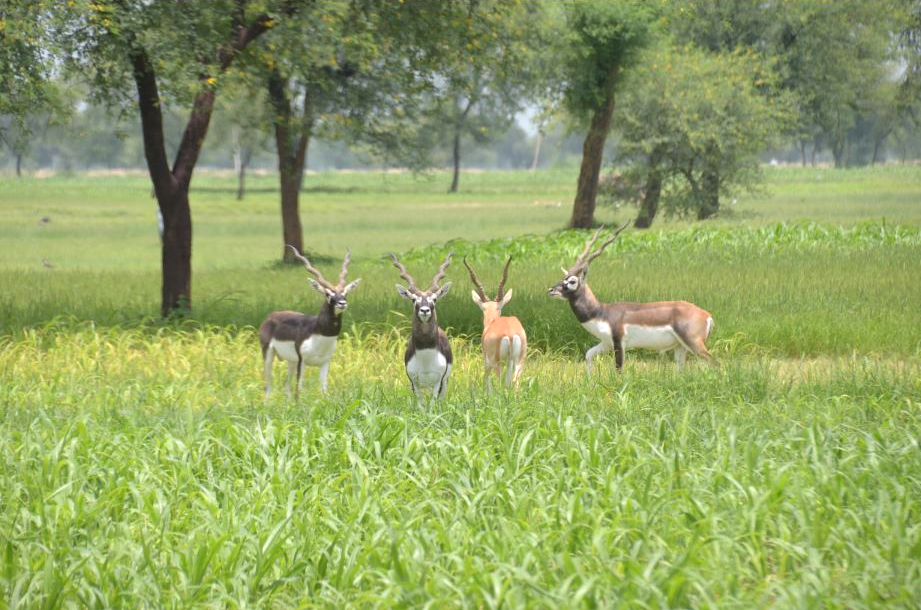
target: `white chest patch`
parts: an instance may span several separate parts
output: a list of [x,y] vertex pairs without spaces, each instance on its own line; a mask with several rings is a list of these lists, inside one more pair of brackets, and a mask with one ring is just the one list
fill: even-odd
[[[313,335],[301,344],[301,356],[305,365],[312,366],[319,366],[328,362],[332,357],[336,347],[338,336],[329,337],[320,335]],[[297,355],[293,341],[283,341],[271,340],[270,347],[284,360],[290,362],[297,362]]]
[[611,327],[607,322],[601,319],[593,319],[581,324],[590,334],[591,334],[606,344],[612,344]]
[[670,326],[650,326],[632,325],[628,324],[624,326],[624,334],[622,340],[623,349],[636,348],[642,348],[662,351],[675,348],[681,345],[675,333]]
[[430,349],[417,350],[406,366],[406,370],[408,375],[416,386],[429,387],[437,386],[450,368],[444,355],[434,348]]

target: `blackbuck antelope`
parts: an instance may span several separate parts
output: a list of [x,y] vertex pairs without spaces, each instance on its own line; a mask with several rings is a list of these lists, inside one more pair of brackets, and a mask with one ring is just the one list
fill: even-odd
[[325,295],[325,299],[318,315],[310,316],[294,311],[278,311],[271,313],[261,325],[259,331],[264,366],[265,388],[266,398],[271,394],[272,369],[275,355],[288,363],[286,385],[287,393],[290,398],[292,377],[297,376],[297,394],[301,389],[305,365],[318,367],[321,390],[326,393],[329,364],[335,350],[342,323],[341,316],[348,306],[347,295],[361,282],[360,278],[345,284],[351,252],[345,254],[337,284],[335,285],[325,279],[320,271],[312,266],[309,260],[289,245],[296,256],[316,279],[308,278],[308,282],[318,291]]
[[507,386],[517,385],[523,366],[526,354],[527,340],[524,328],[517,317],[501,316],[502,309],[511,300],[513,292],[510,288],[506,293],[504,287],[507,280],[509,267],[512,260],[510,256],[506,263],[498,286],[497,295],[493,300],[489,298],[486,291],[473,268],[463,259],[464,264],[475,287],[471,292],[473,300],[483,312],[483,322],[482,347],[488,388],[491,388],[492,379],[491,374],[495,373],[497,377],[501,377],[501,362],[507,361],[505,382]]
[[453,361],[451,346],[446,333],[437,325],[436,310],[436,302],[449,292],[451,281],[439,287],[438,283],[444,278],[446,270],[454,252],[448,254],[432,280],[428,290],[422,291],[416,285],[413,279],[394,254],[390,254],[394,265],[400,272],[400,277],[410,284],[407,288],[397,283],[396,288],[400,296],[413,302],[412,330],[404,357],[405,370],[409,378],[414,395],[421,401],[420,388],[430,388],[432,392],[432,400],[442,398],[446,392]]
[[643,303],[629,302],[599,303],[586,281],[589,265],[627,227],[625,223],[595,251],[591,251],[603,228],[598,229],[576,261],[568,270],[563,269],[565,275],[559,283],[549,289],[549,296],[567,300],[575,316],[586,330],[601,341],[586,353],[587,369],[591,372],[593,358],[599,353],[614,349],[617,370],[622,368],[625,348],[643,348],[661,351],[673,350],[678,368],[682,367],[689,351],[712,364],[717,364],[706,348],[705,342],[714,326],[711,314],[691,303],[684,301],[667,301]]

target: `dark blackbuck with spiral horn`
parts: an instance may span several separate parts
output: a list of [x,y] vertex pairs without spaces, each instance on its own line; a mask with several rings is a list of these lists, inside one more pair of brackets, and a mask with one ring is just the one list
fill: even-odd
[[321,390],[326,393],[329,364],[335,351],[342,324],[341,316],[348,306],[347,295],[361,282],[360,278],[345,284],[350,260],[350,251],[345,254],[337,284],[333,284],[324,278],[321,272],[312,266],[309,260],[293,247],[288,246],[314,277],[307,279],[312,287],[324,295],[324,301],[318,315],[307,315],[294,311],[278,311],[271,313],[261,325],[259,331],[263,360],[266,398],[271,394],[272,368],[275,357],[287,362],[288,368],[286,383],[287,392],[290,397],[292,379],[296,374],[298,395],[301,389],[305,365],[319,367],[319,378]]
[[453,355],[448,337],[444,330],[437,325],[436,306],[439,299],[448,293],[452,283],[448,282],[441,286],[437,285],[444,277],[453,253],[449,253],[432,280],[428,291],[419,289],[410,275],[394,254],[390,254],[394,265],[400,272],[400,276],[409,284],[407,288],[397,283],[396,288],[399,295],[413,303],[412,330],[404,356],[405,369],[413,392],[418,399],[422,400],[421,389],[430,389],[432,393],[432,400],[443,398],[446,392],[453,362]]

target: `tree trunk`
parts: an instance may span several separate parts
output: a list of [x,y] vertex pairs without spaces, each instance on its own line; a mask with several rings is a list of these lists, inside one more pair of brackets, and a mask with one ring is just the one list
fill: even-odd
[[245,183],[246,163],[241,163],[237,176],[238,178],[238,184],[236,196],[236,200],[243,200],[245,192]]
[[[457,115],[454,128],[453,151],[453,174],[452,183],[449,189],[448,193],[454,193],[458,191],[461,159],[461,145],[460,147],[461,136],[466,119],[474,104],[474,99],[472,98],[467,100],[466,104]],[[455,99],[455,108],[459,109],[460,99]]]
[[801,157],[801,163],[802,167],[806,167],[807,165],[806,143],[804,139],[800,139],[799,146]]
[[458,127],[455,131],[453,142],[453,176],[451,185],[448,192],[450,193],[454,193],[458,191],[459,184],[460,162],[460,141],[461,137],[460,128]]
[[887,130],[877,138],[875,139],[874,144],[874,150],[872,163],[881,162],[883,161],[880,154],[881,150],[885,154],[884,144],[889,135],[892,133],[893,129],[891,128]]
[[[172,314],[186,312],[192,307],[191,280],[192,225],[188,194],[192,175],[208,129],[214,106],[216,91],[206,84],[209,75],[202,74],[202,87],[195,99],[171,168],[167,160],[161,103],[154,64],[143,47],[129,34],[129,59],[138,95],[137,101],[141,122],[145,157],[164,226],[161,244],[162,285],[161,296],[161,315],[166,318]],[[242,24],[242,11],[235,15],[235,21],[229,42],[217,51],[217,71],[223,74],[236,57],[249,43],[268,30],[272,22],[268,15],[262,14],[248,25]]]
[[834,167],[837,169],[843,168],[845,165],[845,160],[844,147],[837,142],[835,142],[832,147],[832,151],[834,162]]
[[659,165],[659,159],[658,155],[654,153],[650,159],[650,167],[645,184],[640,206],[640,210],[633,226],[638,229],[646,229],[650,227],[657,213],[663,179],[658,167]]
[[300,253],[304,253],[303,238],[303,230],[299,215],[299,196],[302,183],[307,151],[312,132],[314,120],[312,101],[309,88],[304,91],[303,112],[299,125],[294,124],[292,107],[288,95],[288,82],[277,71],[273,71],[269,78],[268,85],[269,95],[275,111],[275,134],[281,193],[281,210],[283,230],[283,262],[294,264],[300,263],[288,246],[294,246]]
[[161,316],[166,317],[177,314],[185,315],[191,307],[191,284],[192,222],[187,188],[178,187],[162,198],[157,197],[163,220],[163,230],[161,242],[162,285],[161,296]]
[[596,198],[605,142],[608,134],[615,105],[615,96],[611,86],[604,104],[593,113],[588,132],[583,144],[583,154],[572,215],[569,224],[569,228],[588,228],[592,226],[596,202]]
[[233,125],[231,129],[233,156],[234,169],[238,182],[236,197],[237,200],[242,200],[244,196],[244,178],[245,168],[243,158],[242,147],[240,137],[240,129],[238,125]]
[[22,155],[23,154],[17,153],[16,156],[16,165],[15,169],[17,178],[21,177]]
[[532,162],[530,167],[530,171],[534,171],[538,168],[543,137],[543,131],[538,130],[535,141],[534,153],[532,158]]
[[718,213],[719,209],[719,190],[720,186],[719,173],[719,167],[710,162],[706,167],[702,173],[701,180],[701,193],[702,199],[700,208],[698,210],[698,220],[705,220],[712,217]]
[[293,246],[300,253],[304,253],[303,236],[303,230],[299,215],[299,194],[303,172],[296,169],[289,164],[283,164],[288,167],[280,165],[281,181],[281,205],[284,247],[283,260],[287,263],[297,264],[299,261],[287,246]]

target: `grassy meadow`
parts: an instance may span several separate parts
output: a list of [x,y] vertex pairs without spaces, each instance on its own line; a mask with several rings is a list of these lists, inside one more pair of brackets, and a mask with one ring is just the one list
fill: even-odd
[[[737,201],[715,222],[663,221],[648,233],[628,231],[592,266],[589,281],[601,301],[688,299],[713,312],[717,327],[710,343],[720,369],[694,362],[677,372],[670,357],[630,351],[620,375],[606,354],[587,377],[582,355],[594,343],[563,303],[546,298],[546,290],[581,249],[586,233],[560,230],[569,216],[576,170],[464,174],[459,194],[448,195],[446,175],[336,173],[308,175],[301,201],[306,243],[332,276],[346,247],[353,249],[352,277],[364,278],[352,296],[330,375],[330,393],[318,394],[315,369],[308,369],[300,401],[288,401],[279,389],[284,367],[276,366],[276,394],[264,401],[255,326],[275,308],[314,312],[320,304],[302,268],[282,268],[278,196],[273,176],[253,176],[246,199],[235,201],[231,177],[203,172],[193,182],[193,316],[182,321],[159,322],[159,251],[154,204],[145,175],[0,179],[0,608],[33,607],[729,607],[914,607],[921,591],[921,167],[902,166],[856,170],[771,168],[766,195]],[[434,406],[414,403],[401,367],[410,309],[392,289],[399,278],[384,254],[396,251],[419,282],[427,281],[448,249],[457,252],[448,276],[455,286],[438,307],[439,322],[452,334],[456,360],[447,398]],[[529,333],[529,358],[518,392],[484,393],[478,343],[481,322],[460,257],[466,256],[492,286],[508,253],[515,255],[508,283],[516,292],[506,314],[519,316]],[[632,210],[601,208],[600,222],[624,221]]]

